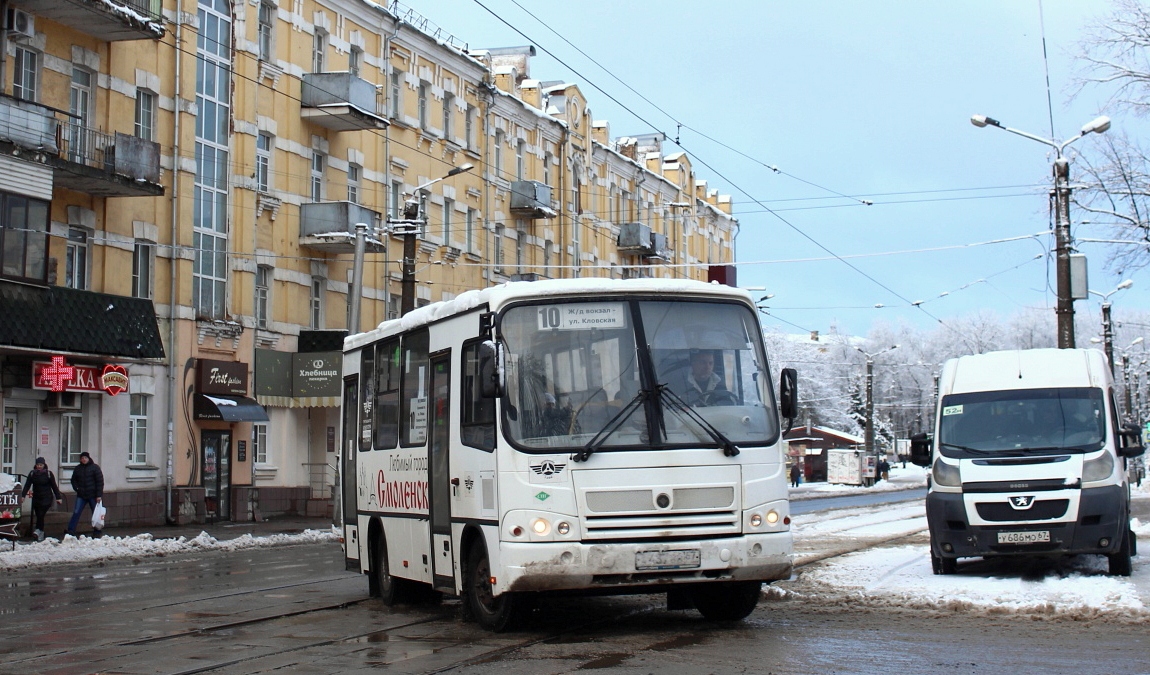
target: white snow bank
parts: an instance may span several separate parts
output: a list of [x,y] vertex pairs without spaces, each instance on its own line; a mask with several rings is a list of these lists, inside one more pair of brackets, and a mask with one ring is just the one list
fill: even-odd
[[[127,558],[160,557],[173,554],[214,550],[228,551],[339,540],[336,530],[309,530],[297,534],[279,534],[257,537],[246,534],[234,539],[218,540],[204,532],[193,538],[156,539],[150,534],[142,534],[132,537],[106,537],[98,538],[65,536],[64,540],[48,539],[42,542],[16,545],[15,550],[0,550],[0,570],[14,570],[47,564],[84,563]],[[0,549],[6,546],[0,541]]]

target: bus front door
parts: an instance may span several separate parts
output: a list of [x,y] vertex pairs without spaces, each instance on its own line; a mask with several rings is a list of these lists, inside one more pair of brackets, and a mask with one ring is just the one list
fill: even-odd
[[450,420],[450,352],[444,351],[433,355],[430,360],[431,372],[428,451],[429,481],[429,498],[433,584],[436,589],[455,593],[454,570],[454,558],[451,540],[451,520],[450,507],[454,486],[451,482],[449,468]]

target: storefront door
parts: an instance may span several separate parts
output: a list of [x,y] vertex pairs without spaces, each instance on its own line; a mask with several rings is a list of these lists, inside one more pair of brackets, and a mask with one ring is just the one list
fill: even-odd
[[202,466],[202,483],[205,493],[206,518],[209,522],[231,519],[230,494],[230,470],[231,436],[229,431],[202,430],[201,443],[203,449]]
[[16,475],[17,429],[17,416],[14,412],[4,411],[3,426],[0,432],[0,472]]

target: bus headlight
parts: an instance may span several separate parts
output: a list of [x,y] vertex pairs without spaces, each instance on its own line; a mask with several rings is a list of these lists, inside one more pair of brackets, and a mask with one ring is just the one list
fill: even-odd
[[569,534],[570,530],[570,524],[564,521],[560,521],[556,526],[556,532],[560,535],[565,536]]
[[934,483],[941,486],[948,487],[957,487],[961,486],[961,481],[960,472],[958,466],[947,463],[940,458],[935,461],[934,466],[932,471]]
[[541,518],[537,518],[532,521],[531,526],[532,531],[537,535],[541,536],[545,536],[550,533],[551,525],[546,519]]
[[757,528],[762,525],[763,519],[761,515],[757,513],[755,513],[750,516],[749,523],[752,528]]
[[778,512],[773,509],[767,512],[766,518],[766,522],[770,525],[774,525],[779,522],[780,516]]
[[1112,456],[1107,452],[1105,452],[1097,458],[1085,461],[1083,467],[1083,482],[1090,482],[1103,480],[1109,477],[1113,473],[1114,463]]

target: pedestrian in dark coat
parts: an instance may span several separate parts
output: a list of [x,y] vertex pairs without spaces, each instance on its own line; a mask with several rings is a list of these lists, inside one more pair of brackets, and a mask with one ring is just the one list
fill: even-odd
[[21,493],[21,502],[31,490],[34,519],[34,527],[33,534],[38,542],[44,540],[45,515],[54,503],[61,504],[63,498],[53,473],[48,469],[44,457],[37,457],[33,470],[28,474]]
[[798,487],[800,482],[801,474],[801,470],[798,463],[796,462],[792,464],[790,471],[791,487]]
[[[73,469],[71,480],[71,485],[76,494],[76,501],[73,513],[68,525],[67,534],[76,536],[76,529],[80,518],[86,506],[94,511],[97,504],[101,503],[104,485],[104,479],[101,468],[92,461],[89,452],[82,452],[80,456],[80,464]],[[93,537],[101,537],[102,531],[93,529]]]

